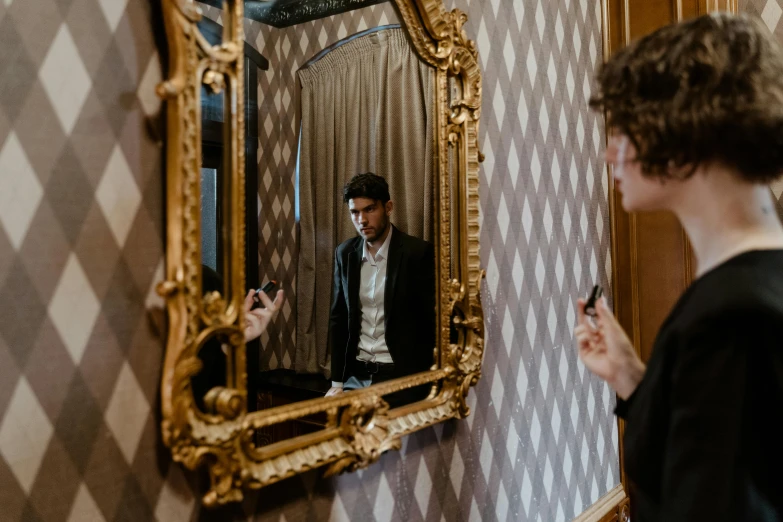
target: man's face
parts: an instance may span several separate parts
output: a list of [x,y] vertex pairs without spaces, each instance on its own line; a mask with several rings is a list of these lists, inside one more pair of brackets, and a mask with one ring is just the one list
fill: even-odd
[[371,243],[382,237],[389,225],[389,218],[392,208],[392,202],[389,201],[384,205],[381,201],[362,197],[349,199],[348,205],[353,223],[357,230],[364,240]]

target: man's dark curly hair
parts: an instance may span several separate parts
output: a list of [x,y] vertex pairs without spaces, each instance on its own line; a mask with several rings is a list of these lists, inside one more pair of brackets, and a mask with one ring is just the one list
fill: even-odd
[[355,174],[344,187],[343,196],[344,202],[348,203],[350,199],[361,197],[380,201],[384,204],[390,200],[389,186],[386,180],[382,177],[373,173]]
[[672,178],[671,167],[685,167],[683,177],[689,177],[700,164],[716,162],[736,169],[744,180],[756,183],[767,183],[779,177],[783,169],[783,49],[758,18],[719,13],[664,27],[621,50],[602,67],[597,76],[598,89],[590,99],[590,108],[606,111],[608,127],[627,135],[637,149],[637,158],[646,176]]

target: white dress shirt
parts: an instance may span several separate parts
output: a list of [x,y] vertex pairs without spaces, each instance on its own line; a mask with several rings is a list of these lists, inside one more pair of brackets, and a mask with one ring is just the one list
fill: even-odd
[[[385,317],[384,302],[387,273],[387,263],[389,246],[393,228],[390,227],[389,234],[373,258],[366,241],[363,242],[363,251],[359,297],[361,309],[361,328],[358,346],[359,352],[357,356],[357,360],[388,364],[393,362],[385,338]],[[332,386],[337,387],[342,387],[342,382],[333,381]]]
[[358,345],[359,351],[358,360],[388,364],[393,362],[389,352],[385,337],[385,319],[384,300],[387,275],[387,262],[389,245],[392,234],[392,228],[374,257],[370,254],[366,240],[363,245],[363,254],[361,272],[360,301],[361,307],[361,332]]

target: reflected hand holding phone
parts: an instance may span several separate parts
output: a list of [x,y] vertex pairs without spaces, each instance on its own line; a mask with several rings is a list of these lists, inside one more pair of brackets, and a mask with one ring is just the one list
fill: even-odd
[[247,295],[244,303],[245,317],[245,341],[249,342],[259,337],[267,328],[269,324],[276,315],[285,299],[283,290],[278,290],[273,301],[268,294],[274,290],[277,286],[277,282],[273,280],[257,290],[250,290]]

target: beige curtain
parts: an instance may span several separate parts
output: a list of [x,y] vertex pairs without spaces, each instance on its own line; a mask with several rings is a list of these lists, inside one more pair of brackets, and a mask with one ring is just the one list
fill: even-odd
[[394,207],[391,222],[406,233],[432,241],[433,229],[433,126],[434,70],[419,60],[401,28],[390,28],[355,37],[338,46],[298,72],[301,89],[301,134],[299,164],[299,253],[297,277],[297,344],[293,367],[299,373],[320,373],[330,379],[330,350],[328,344],[328,322],[332,287],[334,250],[340,243],[356,234],[342,198],[343,186],[354,174],[372,172],[385,177],[389,183]]

